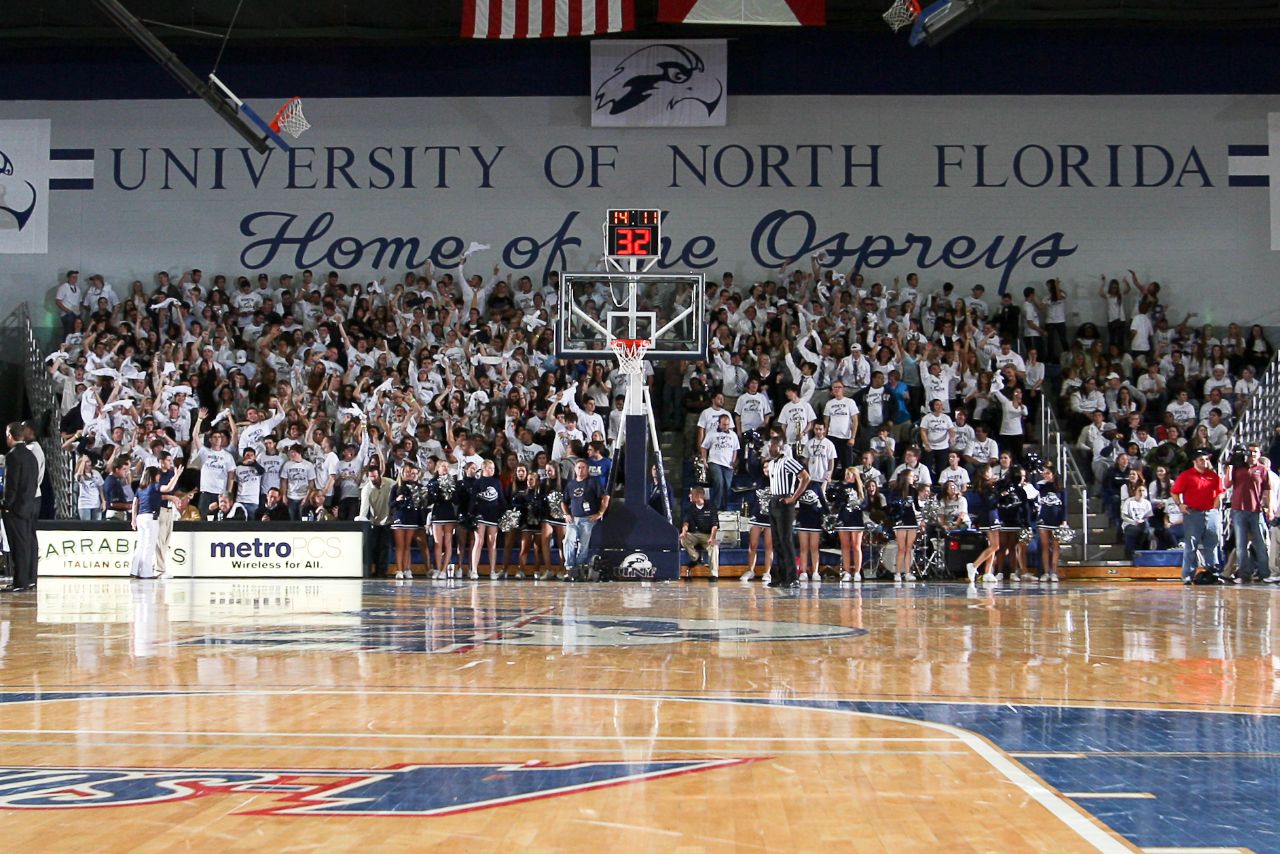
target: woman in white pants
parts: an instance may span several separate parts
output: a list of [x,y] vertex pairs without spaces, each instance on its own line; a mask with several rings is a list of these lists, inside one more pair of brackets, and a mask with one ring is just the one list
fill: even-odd
[[158,467],[150,466],[143,473],[132,507],[132,526],[138,533],[138,539],[131,565],[131,575],[138,578],[149,579],[158,577],[155,567],[156,546],[159,530],[159,511],[164,500],[160,491]]

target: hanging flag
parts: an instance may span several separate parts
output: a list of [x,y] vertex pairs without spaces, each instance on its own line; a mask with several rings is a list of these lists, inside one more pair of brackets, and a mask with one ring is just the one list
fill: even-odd
[[820,26],[825,25],[825,0],[659,0],[658,21],[664,23]]
[[511,39],[580,36],[627,31],[635,29],[634,0],[463,0],[462,37],[486,39]]
[[671,42],[655,42],[620,40],[598,40],[591,43],[592,125],[611,127],[692,127],[725,126],[727,118],[727,49],[725,40],[702,40]]

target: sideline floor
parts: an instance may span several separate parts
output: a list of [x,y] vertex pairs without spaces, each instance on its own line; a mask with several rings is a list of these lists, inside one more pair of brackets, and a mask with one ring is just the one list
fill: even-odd
[[9,850],[398,850],[701,851],[1280,851],[1280,649],[1274,647],[1280,592],[1261,587],[1221,589],[1148,584],[966,589],[963,585],[824,586],[785,592],[738,584],[600,585],[519,582],[189,581],[48,580],[36,592],[0,598],[0,831]]

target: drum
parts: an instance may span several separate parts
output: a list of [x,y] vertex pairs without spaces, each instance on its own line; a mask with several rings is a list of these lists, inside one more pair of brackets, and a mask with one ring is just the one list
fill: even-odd
[[880,550],[881,563],[887,572],[892,573],[895,571],[898,551],[898,546],[896,542],[890,542]]

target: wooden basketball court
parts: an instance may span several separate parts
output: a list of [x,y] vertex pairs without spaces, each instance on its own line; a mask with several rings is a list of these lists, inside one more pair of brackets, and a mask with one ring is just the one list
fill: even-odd
[[979,589],[953,585],[821,587],[786,594],[740,583],[576,586],[540,583],[88,581],[49,578],[36,594],[0,599],[4,674],[0,830],[14,850],[301,850],[374,846],[381,850],[643,850],[1056,851],[1262,851],[1280,848],[1280,823],[1274,810],[1280,770],[1274,591],[1139,584]]

